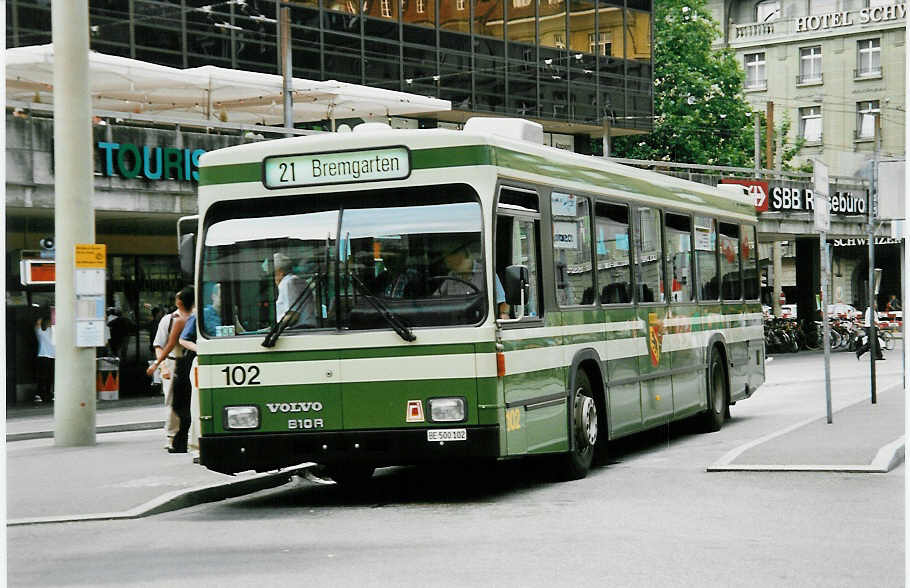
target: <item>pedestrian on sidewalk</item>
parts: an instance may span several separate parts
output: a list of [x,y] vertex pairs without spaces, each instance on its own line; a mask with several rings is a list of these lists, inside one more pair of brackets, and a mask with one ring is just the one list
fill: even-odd
[[[867,334],[863,343],[857,347],[856,352],[857,361],[863,354],[867,352],[874,343],[875,355],[874,360],[884,360],[878,336],[873,337],[874,342],[869,341],[870,337]],[[869,327],[873,325],[877,317],[876,305],[873,300],[873,305],[868,307],[865,314],[864,327],[868,331]]]
[[147,374],[152,375],[156,369],[161,369],[162,387],[167,415],[165,423],[165,431],[168,438],[167,450],[173,448],[173,439],[179,429],[179,418],[173,407],[176,364],[178,357],[182,355],[183,349],[178,343],[179,335],[190,315],[193,303],[193,290],[190,286],[178,292],[175,297],[176,310],[162,317],[159,323],[154,342],[156,361],[149,366]]
[[195,313],[188,320],[180,337],[179,344],[185,348],[185,359],[189,364],[189,378],[191,391],[189,404],[190,424],[188,432],[187,447],[193,458],[194,463],[198,463],[199,459],[200,414],[199,403],[199,393],[197,384],[192,375],[197,366],[197,317]]
[[43,307],[35,324],[35,332],[38,343],[38,348],[36,360],[37,393],[34,399],[35,403],[50,402],[54,398],[53,394],[55,351],[53,328],[51,324],[51,313],[49,308]]
[[[187,319],[180,335],[180,347],[183,351],[177,359],[176,374],[176,380],[174,384],[173,407],[179,418],[179,428],[174,437],[172,447],[168,451],[172,453],[187,453],[188,435],[191,422],[190,406],[191,396],[191,370],[192,362],[195,357],[195,340],[196,316],[193,312]],[[189,307],[192,312],[194,302],[191,295]],[[186,337],[192,337],[191,341]],[[188,341],[192,345],[187,345]]]

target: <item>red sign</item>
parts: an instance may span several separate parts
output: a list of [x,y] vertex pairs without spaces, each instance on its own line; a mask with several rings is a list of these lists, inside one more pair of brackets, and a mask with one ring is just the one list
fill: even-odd
[[769,186],[768,182],[756,180],[740,179],[721,179],[721,183],[730,184],[737,184],[747,186],[750,194],[754,197],[756,210],[758,212],[764,212],[769,210]]
[[20,277],[22,285],[51,284],[55,284],[55,260],[48,260],[28,259],[20,261]]

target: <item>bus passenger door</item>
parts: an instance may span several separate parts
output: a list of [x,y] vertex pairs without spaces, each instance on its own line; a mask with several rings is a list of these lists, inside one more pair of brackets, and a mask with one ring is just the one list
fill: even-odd
[[631,258],[629,228],[629,206],[602,202],[595,202],[595,234],[594,239],[599,301],[604,311],[605,370],[608,380],[608,417],[610,434],[614,437],[637,431],[641,425],[641,407],[638,377],[638,321],[632,297]]
[[663,252],[660,211],[654,208],[642,207],[636,210],[635,235],[635,287],[638,298],[638,316],[646,348],[644,354],[639,356],[640,391],[643,427],[647,428],[661,422],[669,421],[673,412],[673,400],[671,384],[669,354],[664,352],[663,341],[667,316],[667,300],[663,268]]
[[[498,213],[496,221],[494,269],[499,277],[510,264],[527,266],[531,285],[529,298],[523,310],[524,318],[519,322],[505,324],[500,332],[505,364],[505,375],[501,378],[503,399],[505,406],[503,428],[505,433],[507,454],[514,455],[562,450],[566,448],[566,407],[564,377],[551,356],[559,353],[560,338],[556,332],[546,333],[541,300],[540,231],[540,218],[537,194],[530,191],[505,189],[500,192]],[[510,316],[518,316],[518,308],[509,308]]]
[[664,216],[666,273],[670,303],[669,317],[664,326],[664,352],[669,355],[668,359],[673,370],[672,382],[673,392],[674,416],[678,418],[698,412],[704,404],[704,384],[703,354],[694,325],[694,318],[699,312],[695,300],[692,230],[692,219],[690,215],[666,212]]

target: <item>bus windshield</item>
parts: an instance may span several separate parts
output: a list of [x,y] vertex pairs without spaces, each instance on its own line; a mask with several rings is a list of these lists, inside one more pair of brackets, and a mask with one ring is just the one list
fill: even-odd
[[207,217],[202,257],[200,302],[201,310],[200,330],[208,337],[224,337],[268,332],[281,320],[286,333],[318,329],[354,330],[423,327],[479,324],[487,314],[486,278],[481,236],[482,216],[477,194],[464,184],[390,190],[275,198],[215,204]]

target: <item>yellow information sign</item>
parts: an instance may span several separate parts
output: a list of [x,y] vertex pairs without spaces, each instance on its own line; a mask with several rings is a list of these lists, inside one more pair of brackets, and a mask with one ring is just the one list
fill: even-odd
[[106,245],[102,244],[75,244],[75,267],[78,269],[90,269],[88,268],[102,269],[106,269]]

